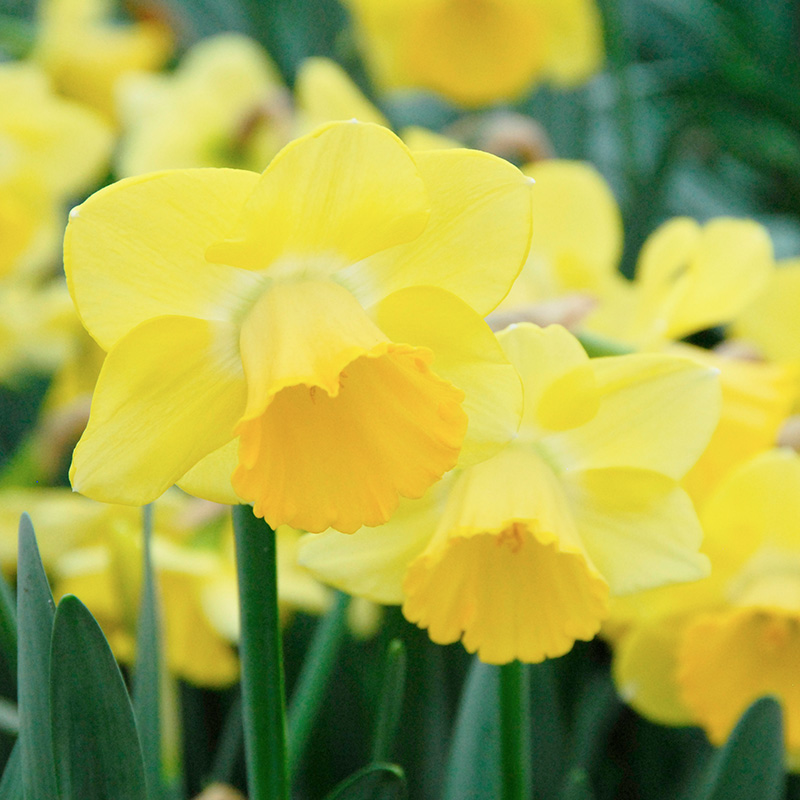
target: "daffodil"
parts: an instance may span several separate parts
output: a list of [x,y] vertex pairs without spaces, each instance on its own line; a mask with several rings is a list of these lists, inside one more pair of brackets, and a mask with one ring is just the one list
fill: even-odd
[[800,641],[800,456],[785,449],[764,452],[732,472],[705,505],[700,514],[706,536],[703,547],[712,563],[712,575],[696,584],[632,596],[616,612],[623,616],[623,631],[615,646],[615,676],[622,695],[643,714],[669,724],[701,724],[713,742],[722,743],[749,704],[766,693],[777,697],[783,705],[787,752],[796,766],[800,752],[800,698],[795,677]]
[[265,51],[253,39],[228,32],[201,40],[186,53],[176,71],[170,74],[134,73],[122,79],[119,92],[121,117],[124,130],[116,166],[121,176],[129,176],[162,169],[204,167],[241,167],[261,171],[291,137],[292,117],[286,89]]
[[720,217],[701,225],[689,218],[675,218],[665,223],[650,236],[641,251],[634,280],[614,284],[597,309],[586,321],[587,329],[616,338],[640,349],[654,349],[701,330],[730,322],[767,283],[774,269],[772,244],[765,228],[752,220]]
[[285,147],[262,174],[234,170],[180,170],[127,179],[98,192],[72,213],[65,241],[65,263],[72,296],[85,327],[108,353],[96,387],[88,427],[74,454],[71,476],[75,489],[99,500],[136,504],[149,502],[177,482],[191,493],[223,502],[250,502],[272,527],[284,524],[313,532],[333,527],[346,532],[387,521],[401,497],[419,497],[457,463],[489,457],[515,434],[521,406],[520,381],[482,317],[502,299],[526,258],[531,230],[530,183],[516,168],[488,154],[461,150],[412,153],[388,130],[373,124],[333,123]]
[[516,98],[535,84],[544,81],[563,86],[579,85],[600,68],[603,58],[602,34],[599,10],[592,0],[444,0],[348,0],[347,4],[353,16],[359,38],[376,83],[387,88],[416,87],[431,89],[463,105],[474,106]]
[[33,64],[0,63],[0,221],[0,234],[3,244],[0,254],[0,275],[37,273],[46,269],[54,258],[63,229],[58,221],[61,203],[90,188],[106,167],[112,143],[111,131],[102,119],[93,112],[55,95],[45,74]]
[[110,119],[115,117],[115,93],[119,79],[128,72],[159,69],[166,61],[172,48],[172,38],[165,24],[154,19],[125,24],[114,20],[115,9],[113,0],[41,0],[38,9],[38,36],[32,57],[46,70],[61,93],[96,109]]
[[629,593],[648,586],[696,579],[706,574],[706,559],[698,553],[702,533],[690,500],[677,483],[705,446],[718,416],[718,388],[713,372],[689,360],[659,355],[634,355],[590,360],[576,339],[558,325],[543,329],[524,323],[500,333],[503,348],[522,376],[525,400],[519,435],[493,458],[455,471],[419,501],[408,501],[386,526],[345,537],[335,532],[306,537],[300,560],[322,579],[356,594],[386,603],[402,603],[405,617],[427,629],[432,641],[444,644],[460,640],[485,662],[536,661],[568,652],[576,639],[592,639],[606,614],[609,595]]

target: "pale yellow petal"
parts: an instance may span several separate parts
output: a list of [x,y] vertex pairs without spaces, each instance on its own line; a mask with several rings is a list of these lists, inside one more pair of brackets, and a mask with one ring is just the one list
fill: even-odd
[[185,474],[198,461],[233,438],[235,425],[244,408],[246,388],[233,325],[180,317],[162,317],[142,324],[118,342],[109,354],[99,376],[88,426],[76,448],[70,475],[74,489],[101,501],[142,504],[152,501]]
[[515,436],[519,426],[523,400],[520,378],[486,323],[469,306],[447,291],[433,287],[417,287],[396,292],[377,304],[372,312],[377,325],[394,341],[430,348],[434,355],[433,368],[439,377],[446,379],[465,392],[463,408],[470,420],[459,460],[460,465],[478,462],[491,456]]
[[528,252],[531,228],[531,187],[529,179],[509,163],[486,153],[462,150],[439,150],[415,153],[414,158],[430,195],[431,217],[423,233],[412,241],[382,252],[344,271],[340,278],[366,306],[394,291],[414,285],[433,285],[446,289],[464,300],[482,315],[489,313],[504,297],[522,267]]
[[247,202],[237,228],[207,251],[210,260],[256,270],[270,268],[277,273],[283,269],[328,275],[377,252],[417,237],[427,224],[429,201],[424,183],[408,150],[394,134],[382,126],[352,121],[331,123],[291,143],[279,153],[264,172]]
[[585,471],[572,475],[566,472],[563,477],[570,500],[570,506],[584,546],[592,560],[609,584],[612,594],[625,594],[667,584],[698,580],[709,573],[709,558],[699,553],[703,532],[689,496],[674,481],[660,474],[643,470],[618,468]]
[[697,460],[705,448],[718,421],[720,410],[720,389],[716,372],[688,359],[670,356],[637,354],[633,355],[592,359],[592,364],[601,398],[597,414],[585,425],[547,438],[546,445],[563,466],[569,469],[595,469],[611,467],[629,467],[656,471],[679,480]]
[[350,535],[330,531],[320,534],[307,535],[302,541],[299,557],[300,564],[310,570],[319,580],[353,595],[384,604],[402,604],[404,597],[402,586],[409,565],[426,548],[433,536],[441,513],[442,484],[437,484],[420,500],[402,500],[391,520],[385,524],[374,528],[363,528]]
[[241,498],[236,494],[231,484],[231,477],[238,463],[238,453],[239,443],[237,437],[222,447],[210,453],[198,461],[177,483],[181,489],[191,495],[214,502],[229,505],[235,505],[242,502]]
[[220,320],[227,319],[253,292],[258,281],[252,273],[206,262],[205,249],[229,231],[258,178],[255,173],[233,170],[189,170],[154,174],[123,180],[96,193],[71,213],[65,240],[64,258],[69,287],[83,323],[100,345],[107,349],[139,323],[154,316],[173,314]]
[[559,3],[544,3],[543,12],[548,18],[548,52],[544,72],[555,84],[569,87],[577,85],[585,81],[593,74],[600,70],[604,57],[603,29],[600,11],[594,0],[559,0]]
[[692,714],[682,702],[680,686],[677,681],[678,660],[677,655],[680,639],[685,627],[685,620],[681,618],[666,618],[651,624],[637,625],[615,645],[612,671],[617,690],[623,700],[644,716],[660,724],[686,726],[693,724]]

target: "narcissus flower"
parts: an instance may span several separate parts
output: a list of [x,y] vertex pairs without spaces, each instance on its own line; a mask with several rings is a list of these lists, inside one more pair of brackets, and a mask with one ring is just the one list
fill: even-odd
[[62,231],[58,221],[61,203],[92,186],[105,169],[112,144],[111,130],[96,113],[55,95],[45,74],[33,64],[0,63],[0,228],[0,275],[37,271],[44,267],[57,250]]
[[32,56],[47,72],[60,92],[93,107],[112,119],[115,114],[115,93],[118,80],[128,72],[159,69],[166,61],[172,48],[171,36],[165,24],[154,19],[125,24],[114,20],[115,10],[113,0],[43,0],[39,5],[38,36]]
[[184,170],[130,178],[98,192],[73,213],[65,241],[65,266],[74,301],[86,328],[108,353],[97,384],[88,427],[75,452],[71,475],[76,490],[106,502],[147,503],[177,481],[191,493],[226,502],[247,502],[274,527],[284,523],[313,532],[333,527],[346,532],[387,521],[401,497],[418,497],[458,462],[489,457],[515,434],[521,407],[520,381],[482,317],[503,298],[527,256],[531,226],[530,182],[516,168],[488,154],[461,150],[412,153],[388,130],[372,124],[334,123],[288,145],[262,174],[233,170]]
[[752,220],[721,217],[702,225],[689,218],[676,218],[665,223],[648,238],[641,252],[634,281],[615,283],[597,310],[586,322],[587,329],[611,336],[642,349],[657,349],[669,342],[710,327],[730,322],[766,284],[774,268],[772,243],[765,228]]
[[291,137],[292,117],[286,89],[265,51],[254,40],[230,32],[201,40],[187,52],[176,71],[170,74],[136,73],[123,78],[120,87],[120,115],[125,131],[118,154],[118,172],[122,177],[163,169],[203,167],[240,167],[261,171]]
[[629,597],[614,613],[622,617],[622,632],[615,645],[615,676],[622,695],[643,714],[669,724],[700,724],[715,744],[723,742],[744,710],[757,698],[766,694],[776,696],[783,704],[787,750],[796,768],[800,754],[800,696],[796,675],[800,644],[800,457],[791,451],[777,450],[761,454],[732,472],[700,512],[705,534],[703,549],[712,562],[711,576],[693,585],[668,588]]
[[439,0],[347,0],[376,83],[389,88],[418,87],[434,90],[461,104],[475,106],[517,97],[536,82],[547,81],[564,86],[579,84],[600,68],[603,57],[602,35],[599,11],[592,0]]
[[568,652],[576,639],[592,639],[606,614],[609,594],[629,593],[643,587],[696,579],[707,573],[707,559],[698,553],[702,533],[690,500],[677,483],[707,444],[719,412],[719,389],[713,372],[689,360],[660,355],[636,355],[590,360],[576,339],[558,325],[543,329],[525,323],[500,333],[502,345],[523,379],[525,401],[519,436],[490,460],[455,471],[419,501],[408,501],[387,526],[345,537],[333,532],[306,538],[300,560],[319,577],[350,592],[385,603],[402,603],[406,618],[426,628],[435,643],[462,642],[486,662],[537,661]]

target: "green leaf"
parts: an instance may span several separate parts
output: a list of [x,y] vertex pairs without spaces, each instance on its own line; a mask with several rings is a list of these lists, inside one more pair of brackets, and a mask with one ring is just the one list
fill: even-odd
[[715,756],[710,766],[709,771],[699,790],[693,795],[700,800],[777,800],[783,796],[786,779],[784,765],[785,751],[781,709],[777,700],[771,697],[764,697],[754,702],[742,716],[724,746]]
[[17,629],[16,602],[13,592],[1,571],[0,574],[0,655],[7,665],[9,674],[15,688],[16,686],[18,638]]
[[567,744],[566,738],[567,732],[559,697],[559,689],[556,678],[554,661],[549,659],[539,664],[532,664],[528,667],[531,690],[531,717],[532,725],[531,744],[532,775],[534,795],[540,797],[555,797],[563,781],[565,766],[564,762]]
[[143,570],[142,591],[137,629],[136,658],[133,686],[133,706],[141,738],[149,800],[159,800],[163,795],[163,781],[161,755],[161,701],[160,690],[161,668],[159,613],[151,551],[153,506],[149,505],[143,508]]
[[444,800],[496,800],[501,793],[500,757],[500,718],[497,700],[499,689],[499,672],[496,666],[484,664],[474,658],[471,666],[461,698],[445,775]]
[[143,760],[132,708],[122,676],[104,635],[89,611],[76,597],[69,595],[62,599],[56,612],[52,640],[51,689],[53,748],[61,800],[147,800]]
[[23,800],[23,784],[21,764],[21,747],[18,741],[15,745],[7,762],[0,783],[0,800]]
[[392,764],[373,764],[361,770],[343,781],[324,800],[401,800],[407,796],[405,775],[400,767]]
[[23,513],[19,527],[17,612],[18,626],[18,704],[20,721],[19,740],[21,765],[25,797],[29,800],[58,800],[52,745],[49,686],[50,682],[50,652],[55,606],[39,553],[33,526],[28,515]]
[[405,690],[407,659],[405,647],[401,639],[393,639],[387,649],[385,672],[372,751],[372,762],[385,761],[391,757],[392,749],[399,724]]

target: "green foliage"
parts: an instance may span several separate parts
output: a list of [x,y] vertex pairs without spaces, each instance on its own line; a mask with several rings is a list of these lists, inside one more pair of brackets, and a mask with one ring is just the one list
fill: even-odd
[[389,764],[373,764],[356,773],[344,781],[327,796],[325,800],[404,800],[407,796],[405,777],[403,772],[399,767]]

